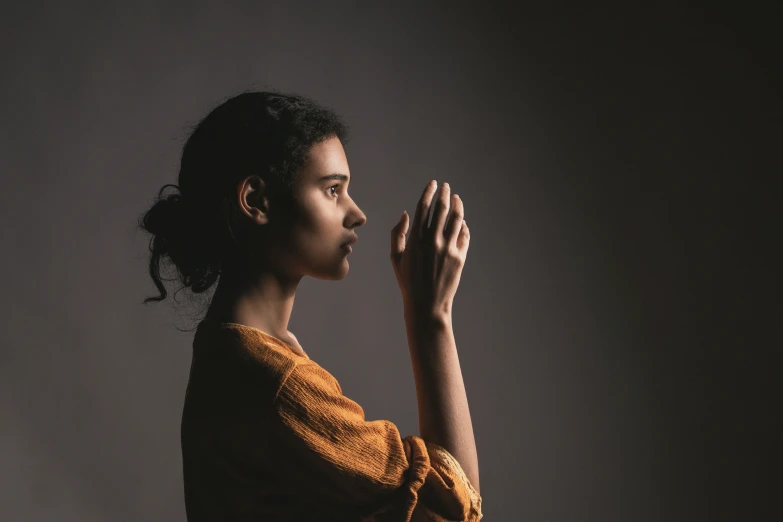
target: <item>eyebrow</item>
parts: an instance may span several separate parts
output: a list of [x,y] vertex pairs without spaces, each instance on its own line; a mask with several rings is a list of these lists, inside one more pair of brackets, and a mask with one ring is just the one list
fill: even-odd
[[348,176],[344,174],[334,173],[322,177],[318,180],[320,181],[331,180],[348,181]]

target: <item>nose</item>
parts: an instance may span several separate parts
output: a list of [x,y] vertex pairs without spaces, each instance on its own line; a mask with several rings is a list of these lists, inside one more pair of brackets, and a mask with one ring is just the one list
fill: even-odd
[[366,216],[360,209],[359,211],[359,216],[360,216],[357,220],[355,226],[361,226],[365,224],[367,220]]
[[355,228],[366,224],[367,218],[363,211],[356,205],[354,203],[354,209],[349,215],[349,221],[350,225],[349,228]]

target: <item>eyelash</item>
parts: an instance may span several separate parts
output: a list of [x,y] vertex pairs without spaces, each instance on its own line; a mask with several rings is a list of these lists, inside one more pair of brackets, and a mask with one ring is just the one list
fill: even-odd
[[[335,184],[337,185],[333,185],[327,188],[327,191],[331,189],[336,187],[339,188],[339,184]],[[331,193],[330,196],[334,196],[336,194]]]

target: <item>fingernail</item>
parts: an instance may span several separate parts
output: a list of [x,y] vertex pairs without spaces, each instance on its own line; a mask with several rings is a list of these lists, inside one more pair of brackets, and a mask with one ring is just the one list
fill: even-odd
[[443,187],[445,189],[449,188],[449,186],[448,182],[444,182]]
[[429,184],[431,186],[435,186],[437,183],[437,181],[435,180],[431,180]]

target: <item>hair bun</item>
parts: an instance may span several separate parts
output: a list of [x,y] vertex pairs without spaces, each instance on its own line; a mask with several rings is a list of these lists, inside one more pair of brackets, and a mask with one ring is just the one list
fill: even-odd
[[159,197],[158,201],[154,204],[145,217],[144,222],[144,228],[159,238],[169,239],[176,236],[182,229],[182,225],[185,221],[187,210],[187,203],[180,192],[163,197]]

